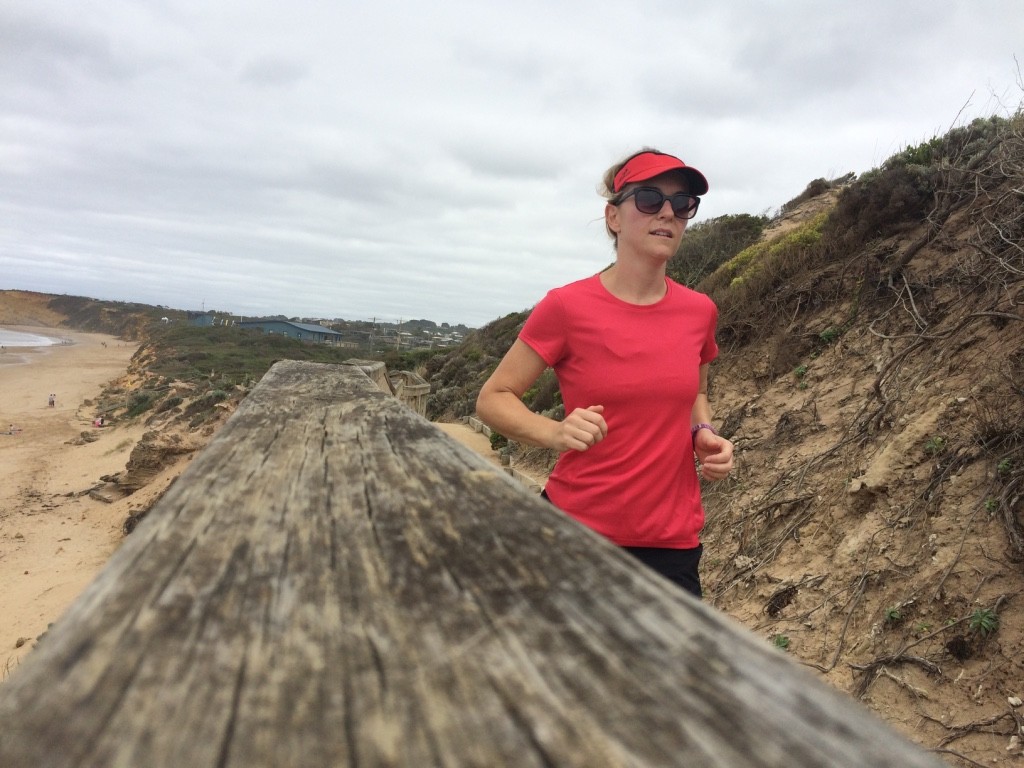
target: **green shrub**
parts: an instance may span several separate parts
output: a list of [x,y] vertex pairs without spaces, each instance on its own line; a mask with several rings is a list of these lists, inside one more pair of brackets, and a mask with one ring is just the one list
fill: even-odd
[[557,379],[552,369],[546,369],[537,380],[533,387],[524,394],[523,401],[531,410],[538,413],[550,410],[561,403],[561,395]]
[[829,214],[823,212],[796,228],[771,240],[752,245],[729,260],[699,285],[698,289],[711,296],[719,308],[720,343],[742,343],[771,327],[778,313],[784,309],[786,298],[779,286],[789,286],[806,271],[808,265],[821,258],[822,228]]
[[154,413],[163,413],[176,407],[183,402],[183,398],[179,396],[172,396],[162,401],[156,409]]
[[724,263],[759,240],[769,220],[766,216],[755,216],[747,214],[722,216],[695,224],[687,228],[678,250],[667,265],[667,274],[671,279],[693,288]]
[[784,214],[789,212],[795,209],[805,202],[821,195],[830,190],[834,186],[830,182],[823,178],[819,178],[810,182],[802,193],[782,206],[781,211]]
[[841,193],[829,222],[826,234],[840,244],[847,253],[874,239],[887,237],[921,221],[934,203],[935,186],[937,182],[937,171],[917,165],[895,163],[887,167],[870,171]]
[[755,243],[737,254],[721,266],[701,287],[708,293],[724,287],[745,283],[757,274],[769,274],[774,277],[790,273],[804,264],[800,258],[816,246],[821,239],[823,226],[828,217],[828,213],[822,213],[798,227],[774,239]]
[[819,334],[819,338],[826,344],[830,344],[841,336],[841,329],[834,326],[830,326]]
[[128,402],[126,413],[126,417],[132,418],[146,412],[153,406],[156,396],[153,392],[146,390],[139,390],[131,395]]
[[971,630],[985,637],[993,633],[998,629],[1000,621],[996,612],[990,609],[976,608],[969,619],[968,625]]

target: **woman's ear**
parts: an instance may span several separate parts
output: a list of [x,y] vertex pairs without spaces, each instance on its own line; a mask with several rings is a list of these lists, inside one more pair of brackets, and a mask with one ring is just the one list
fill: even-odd
[[616,235],[620,233],[621,226],[619,220],[619,207],[610,203],[607,203],[605,209],[605,214],[606,226],[609,232],[616,234]]

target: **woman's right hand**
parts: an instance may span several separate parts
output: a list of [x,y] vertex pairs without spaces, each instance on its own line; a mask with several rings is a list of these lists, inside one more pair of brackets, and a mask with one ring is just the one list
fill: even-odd
[[510,440],[563,452],[570,450],[585,451],[600,442],[607,434],[607,425],[603,417],[603,406],[599,405],[576,409],[561,421],[530,411],[522,400],[523,394],[536,380],[548,365],[537,352],[518,338],[480,390],[476,405],[477,416],[487,425]]
[[561,421],[555,434],[553,448],[559,452],[564,452],[570,450],[585,451],[597,444],[607,435],[608,428],[602,414],[604,409],[600,404],[585,409],[577,408]]

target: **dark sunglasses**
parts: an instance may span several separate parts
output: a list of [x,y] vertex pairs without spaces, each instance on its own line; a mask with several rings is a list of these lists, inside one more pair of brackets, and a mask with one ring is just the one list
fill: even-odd
[[682,192],[667,196],[658,189],[653,187],[639,187],[627,193],[620,198],[617,204],[620,204],[630,197],[634,197],[635,207],[643,214],[656,214],[660,212],[667,198],[669,202],[675,217],[681,219],[691,219],[696,214],[700,201],[699,197]]

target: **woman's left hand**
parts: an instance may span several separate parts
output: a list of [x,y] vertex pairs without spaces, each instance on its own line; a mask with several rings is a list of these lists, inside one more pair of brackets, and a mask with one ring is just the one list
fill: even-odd
[[728,476],[733,466],[733,457],[734,449],[733,445],[729,440],[706,429],[699,429],[694,437],[694,450],[701,466],[701,476],[705,479],[714,481],[723,479]]

